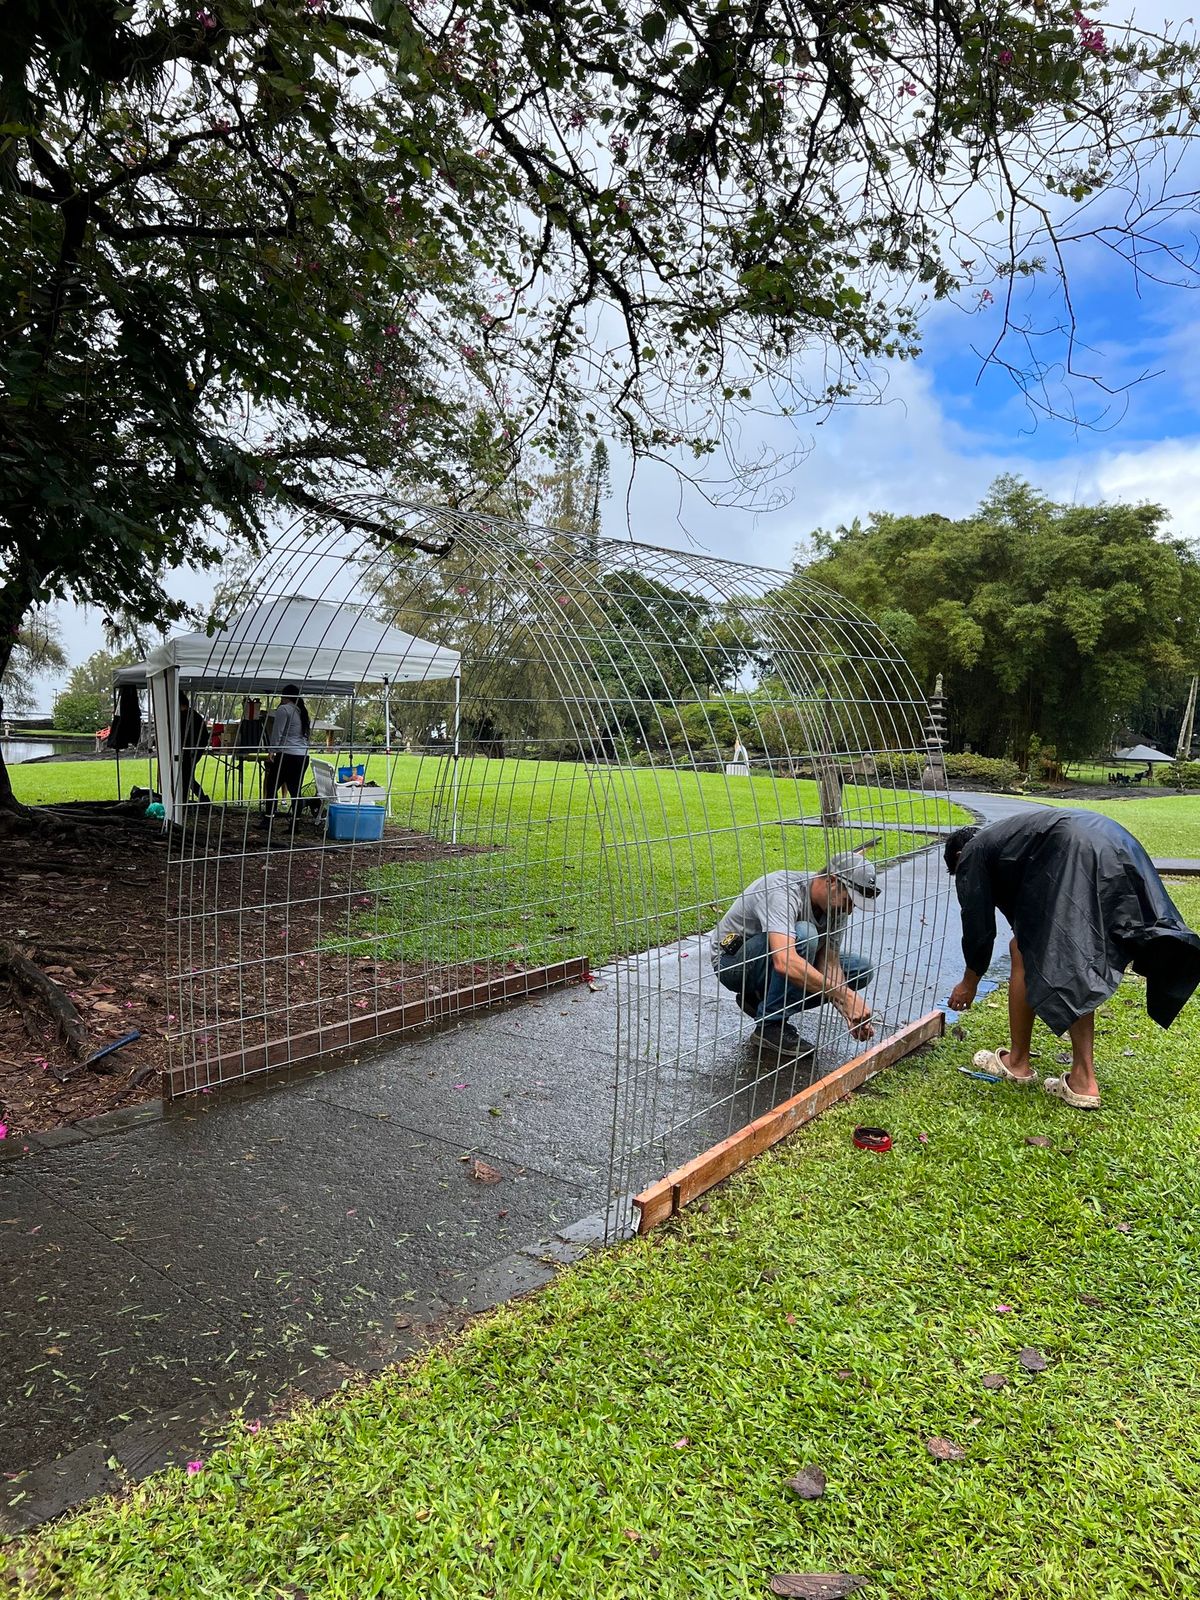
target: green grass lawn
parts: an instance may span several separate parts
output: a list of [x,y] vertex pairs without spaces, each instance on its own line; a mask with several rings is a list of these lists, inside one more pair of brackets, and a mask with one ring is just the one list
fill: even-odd
[[[1005,1037],[1000,995],[967,1016],[964,1036],[893,1069],[856,1100],[794,1137],[666,1229],[570,1268],[546,1293],[480,1320],[460,1341],[254,1436],[243,1428],[193,1476],[174,1471],[1,1552],[29,1596],[230,1600],[299,1595],[311,1600],[585,1597],[733,1600],[762,1595],[775,1571],[862,1573],[872,1600],[1108,1600],[1200,1593],[1200,1434],[1195,1425],[1200,1319],[1194,1272],[1200,1241],[1199,1005],[1166,1035],[1145,1019],[1140,984],[1129,983],[1101,1013],[1098,1061],[1106,1107],[1090,1117],[1028,1092],[958,1076],[974,1049]],[[855,1120],[887,1125],[896,1145],[884,1158],[852,1149]],[[828,1474],[824,1498],[801,1504],[784,1486],[806,1464]],[[934,1462],[925,1444],[936,1436],[963,1447],[961,1461]],[[1193,921],[1200,915],[1200,889],[1185,884],[1178,897]],[[1051,1068],[1057,1043],[1039,1028],[1040,1067]],[[1045,1356],[1043,1373],[1022,1370],[1023,1348]],[[1003,1388],[985,1389],[983,1374],[1003,1374]]]
[[[595,962],[711,927],[720,911],[745,883],[778,866],[814,871],[826,863],[823,830],[788,825],[796,818],[820,814],[816,783],[763,776],[727,780],[723,774],[668,768],[588,768],[576,763],[468,758],[457,765],[457,839],[470,853],[384,867],[377,878],[378,896],[359,921],[361,950],[416,960],[509,961],[529,967],[585,953]],[[846,820],[866,826],[836,840],[841,849],[866,841],[877,826],[903,823],[911,832],[880,831],[871,852],[877,861],[911,849],[923,840],[921,826],[968,818],[966,812],[920,793],[847,785],[842,801]],[[456,775],[448,758],[396,757],[392,789],[395,823],[441,840],[451,839]],[[115,796],[115,767],[108,763],[41,763],[12,770],[14,790],[25,803]],[[226,799],[227,769],[209,758],[199,767],[199,782],[214,799]],[[147,782],[145,762],[122,765],[123,786]],[[388,764],[378,755],[369,761],[367,776],[386,785]]]
[[[595,962],[711,927],[720,911],[745,883],[778,866],[815,870],[826,863],[823,831],[787,825],[792,819],[819,814],[816,783],[759,777],[729,781],[722,775],[670,769],[584,769],[565,763],[475,760],[460,768],[458,838],[483,851],[436,862],[385,867],[380,876],[384,894],[363,929],[388,954],[416,958],[428,950],[431,928],[444,955],[461,960],[512,958],[523,964],[550,962],[584,949]],[[905,823],[909,828],[966,816],[947,804],[912,793],[847,786],[843,799],[846,819],[871,825]],[[449,830],[448,770],[424,762],[418,771],[400,768],[398,816],[418,829],[445,838]],[[871,852],[877,861],[912,849],[925,835],[881,831]],[[872,836],[856,831],[837,842],[843,849]]]
[[1117,821],[1138,839],[1153,857],[1200,858],[1200,794],[1186,793],[1178,796],[1094,802],[1074,802],[1055,800],[1052,804],[1096,811]]

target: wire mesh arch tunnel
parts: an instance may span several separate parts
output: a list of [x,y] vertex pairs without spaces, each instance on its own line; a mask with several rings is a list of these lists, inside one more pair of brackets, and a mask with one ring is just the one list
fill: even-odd
[[[169,841],[167,940],[172,1098],[376,1046],[404,1049],[413,1073],[465,1092],[463,1058],[486,1059],[506,1087],[505,1116],[482,1147],[519,1155],[523,1131],[608,1203],[732,1131],[861,1049],[832,1005],[815,1005],[801,1017],[812,1051],[784,1057],[755,1043],[751,1018],[715,977],[709,939],[719,916],[746,884],[781,866],[815,874],[836,854],[862,849],[884,870],[876,909],[853,914],[844,941],[855,948],[879,1036],[898,1030],[930,1007],[946,894],[918,855],[945,819],[944,798],[920,783],[929,740],[927,704],[901,656],[865,615],[804,576],[621,541],[591,539],[487,516],[368,500],[348,509],[394,526],[430,548],[367,544],[341,526],[305,519],[277,538],[203,652],[181,662],[155,706],[177,734],[176,811]],[[263,759],[263,715],[288,686],[306,703],[310,757],[281,772]]]

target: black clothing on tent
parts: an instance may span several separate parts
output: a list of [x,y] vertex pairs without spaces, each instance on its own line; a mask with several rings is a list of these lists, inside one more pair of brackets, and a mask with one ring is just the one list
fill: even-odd
[[955,882],[962,913],[963,952],[967,968],[982,976],[990,965],[996,932],[997,909],[1010,921],[1024,962],[1028,1003],[1054,1033],[1061,1034],[1114,993],[1129,965],[1147,979],[1147,1012],[1160,1026],[1169,1027],[1200,982],[1200,937],[1186,926],[1144,848],[1114,820],[1086,811],[1065,811],[1046,807],[983,827],[965,846],[957,863]]
[[138,688],[133,685],[126,684],[119,687],[117,694],[117,707],[111,723],[105,747],[118,751],[137,745],[140,739],[142,722]]

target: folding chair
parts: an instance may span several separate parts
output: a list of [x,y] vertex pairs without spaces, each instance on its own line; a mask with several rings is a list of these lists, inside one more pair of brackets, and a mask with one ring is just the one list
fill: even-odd
[[336,785],[335,768],[331,763],[310,757],[309,764],[319,805],[317,816],[319,822],[326,818],[328,805],[336,800]]

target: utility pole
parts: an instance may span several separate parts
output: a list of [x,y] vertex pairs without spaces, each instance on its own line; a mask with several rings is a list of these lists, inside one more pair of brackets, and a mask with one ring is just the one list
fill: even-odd
[[1177,745],[1176,758],[1177,764],[1189,760],[1192,741],[1197,695],[1198,679],[1200,675],[1193,674]]

